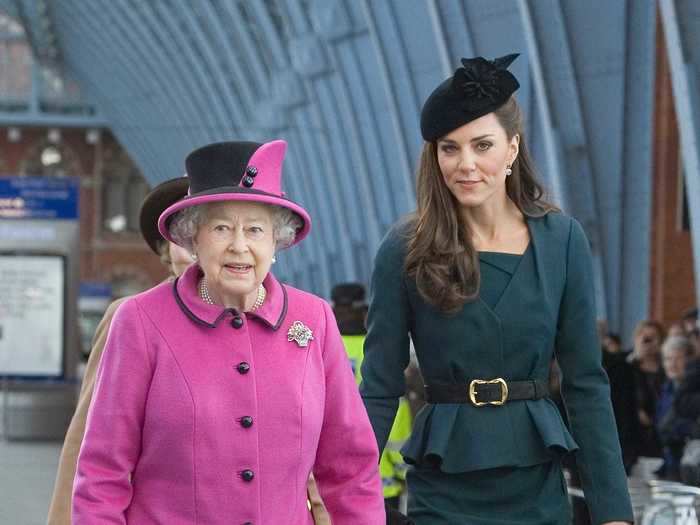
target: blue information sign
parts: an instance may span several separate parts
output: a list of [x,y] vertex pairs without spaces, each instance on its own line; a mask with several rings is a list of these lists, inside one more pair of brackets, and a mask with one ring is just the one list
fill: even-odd
[[79,178],[73,177],[0,177],[0,219],[78,219],[78,212]]

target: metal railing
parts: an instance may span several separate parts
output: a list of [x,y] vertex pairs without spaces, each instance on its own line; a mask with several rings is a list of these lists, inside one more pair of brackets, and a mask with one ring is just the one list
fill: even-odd
[[[636,523],[640,525],[698,525],[700,513],[700,488],[683,484],[678,482],[664,481],[645,476],[629,478],[629,489]],[[568,487],[568,492],[572,503],[577,499],[585,499],[583,491],[575,487]]]

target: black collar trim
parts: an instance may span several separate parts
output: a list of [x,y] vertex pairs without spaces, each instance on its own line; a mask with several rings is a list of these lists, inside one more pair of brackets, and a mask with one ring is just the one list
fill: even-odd
[[[180,277],[176,277],[173,282],[172,289],[176,302],[185,315],[192,321],[203,326],[210,328],[215,328],[222,319],[229,313],[234,316],[239,313],[237,309],[233,308],[225,308],[212,324],[194,314],[184,302],[178,293],[177,286]],[[278,319],[274,326],[264,318],[253,313],[248,315],[255,317],[275,332],[279,329],[286,316],[288,308],[288,297],[286,287],[281,283],[279,283],[283,294],[283,301],[282,310]]]

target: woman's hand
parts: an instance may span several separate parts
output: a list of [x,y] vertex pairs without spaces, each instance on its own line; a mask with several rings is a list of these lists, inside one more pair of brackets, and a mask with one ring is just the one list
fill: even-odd
[[648,414],[643,410],[639,410],[638,415],[640,421],[643,426],[650,427],[652,424],[652,420]]
[[318,488],[312,473],[307,483],[307,488],[308,500],[310,504],[310,509],[313,516],[315,525],[331,525],[331,521],[330,516],[320,495]]

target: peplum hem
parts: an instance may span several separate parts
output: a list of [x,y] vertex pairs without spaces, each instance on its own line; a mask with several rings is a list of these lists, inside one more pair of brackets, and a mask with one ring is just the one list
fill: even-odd
[[[405,463],[420,467],[437,468],[446,473],[457,473],[503,467],[517,467],[530,466],[550,461],[555,457],[577,450],[578,446],[567,429],[556,407],[550,399],[514,402],[501,407],[475,407],[469,404],[428,404],[417,415],[410,439],[401,450]],[[474,421],[479,421],[479,427],[475,426]]]
[[557,407],[551,399],[546,398],[536,402],[527,402],[526,405],[533,423],[542,439],[543,445],[554,452],[561,454],[572,453],[580,448],[570,433],[563,420]]

